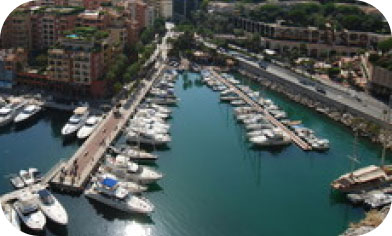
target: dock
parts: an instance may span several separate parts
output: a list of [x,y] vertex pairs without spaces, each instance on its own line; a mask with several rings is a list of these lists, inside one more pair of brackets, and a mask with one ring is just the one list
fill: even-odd
[[0,196],[0,203],[11,202],[17,200],[19,196],[24,194],[26,193],[37,192],[40,190],[47,188],[49,185],[49,183],[58,172],[61,168],[63,168],[66,163],[66,159],[61,159],[58,163],[53,166],[42,178],[39,182],[21,189],[17,190],[11,192]]
[[306,151],[308,151],[312,150],[312,147],[293,132],[290,130],[283,124],[272,116],[268,111],[264,110],[262,106],[258,103],[251,99],[248,95],[243,92],[236,86],[231,83],[219,75],[213,68],[209,68],[213,75],[221,82],[231,89],[242,99],[249,105],[251,106],[257,111],[261,113],[265,114],[266,119],[268,119],[271,123],[277,127],[278,127],[288,134],[292,140],[297,146]]
[[106,151],[111,145],[114,140],[119,136],[127,122],[138,106],[147,94],[156,80],[159,78],[164,68],[162,65],[152,77],[151,80],[145,81],[144,86],[135,96],[120,102],[123,105],[120,109],[121,117],[116,117],[114,108],[112,109],[90,137],[85,142],[78,150],[56,174],[49,182],[50,186],[56,190],[74,193],[82,193],[89,180],[92,173],[97,169],[100,162]]

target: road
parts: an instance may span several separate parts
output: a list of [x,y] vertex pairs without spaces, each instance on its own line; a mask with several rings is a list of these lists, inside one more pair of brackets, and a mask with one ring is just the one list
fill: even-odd
[[[266,71],[283,79],[292,83],[294,83],[305,89],[316,91],[316,87],[321,87],[327,92],[324,94],[320,93],[320,96],[324,96],[336,101],[338,101],[343,104],[377,119],[382,119],[384,113],[388,108],[388,106],[372,97],[364,93],[359,93],[351,89],[345,88],[331,82],[324,81],[320,82],[316,82],[308,78],[301,75],[295,73],[287,69],[280,66],[269,63],[267,67]],[[257,62],[251,61],[244,58],[239,54],[234,56],[234,58],[256,68],[260,68]],[[206,42],[202,39],[199,39],[199,41],[204,43],[204,45],[210,48],[216,49],[216,46],[208,42]],[[305,85],[299,81],[306,81],[315,84],[317,86]],[[218,50],[218,53],[228,56],[233,56],[225,52]]]

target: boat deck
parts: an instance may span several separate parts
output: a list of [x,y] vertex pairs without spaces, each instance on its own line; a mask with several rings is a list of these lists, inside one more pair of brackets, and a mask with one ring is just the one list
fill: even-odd
[[70,159],[66,164],[55,176],[50,182],[51,187],[55,188],[62,191],[81,193],[88,182],[91,174],[97,168],[100,161],[106,151],[119,134],[124,126],[151,88],[153,84],[160,76],[165,66],[161,66],[151,80],[144,84],[145,85],[132,100],[122,101],[120,102],[124,105],[120,108],[121,117],[116,117],[114,109],[109,113],[93,133]]
[[229,88],[233,89],[234,92],[249,105],[253,107],[258,111],[264,114],[265,114],[266,118],[274,125],[280,128],[289,135],[293,142],[302,149],[306,151],[308,151],[312,150],[312,147],[293,132],[286,127],[286,126],[276,119],[273,116],[263,109],[261,105],[253,100],[246,94],[243,92],[236,86],[229,82],[218,74],[213,68],[209,68],[215,77]]

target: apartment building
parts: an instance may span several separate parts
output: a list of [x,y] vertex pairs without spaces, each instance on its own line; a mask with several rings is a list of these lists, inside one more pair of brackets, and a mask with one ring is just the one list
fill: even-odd
[[287,49],[298,48],[304,45],[308,54],[316,56],[322,52],[331,53],[339,53],[348,55],[357,53],[362,48],[370,49],[375,48],[377,43],[392,36],[386,35],[367,32],[360,32],[344,30],[340,31],[333,30],[331,26],[327,24],[324,30],[316,27],[294,27],[284,25],[284,21],[280,21],[276,23],[272,23],[256,22],[245,18],[237,17],[231,17],[230,19],[236,28],[242,29],[247,32],[252,33],[257,33],[261,35],[261,44],[266,48],[282,51]]
[[16,49],[1,49],[0,52],[0,89],[10,89],[14,85],[17,72],[23,69],[23,68],[27,63],[27,54],[24,49],[20,48]]
[[0,47],[5,49],[10,48],[23,48],[27,50],[30,50],[32,46],[32,39],[31,20],[30,16],[29,11],[22,9],[17,9],[10,14],[4,23],[3,27],[1,31],[0,43]]
[[145,0],[146,4],[153,7],[154,9],[154,14],[157,16],[164,18],[172,18],[173,16],[173,0]]
[[57,42],[59,38],[63,36],[65,32],[71,30],[75,27],[77,22],[78,16],[81,10],[73,8],[44,8],[38,9],[32,11],[31,19],[32,23],[32,30],[33,42],[34,48],[39,49],[43,49],[48,48],[52,46]]
[[[80,95],[91,95],[97,97],[103,97],[105,94],[102,78],[105,72],[105,58],[106,50],[111,50],[107,42],[109,35],[103,39],[98,39],[94,37],[87,37],[73,33],[60,39],[59,47],[57,47],[48,51],[48,62],[49,66],[48,71],[49,80],[57,82],[60,86],[56,88],[61,91],[67,90]],[[81,34],[80,30],[78,33]]]
[[105,12],[98,10],[86,10],[78,15],[76,24],[79,28],[80,26],[89,27],[94,27],[100,30],[103,30],[107,28],[109,23],[109,16]]

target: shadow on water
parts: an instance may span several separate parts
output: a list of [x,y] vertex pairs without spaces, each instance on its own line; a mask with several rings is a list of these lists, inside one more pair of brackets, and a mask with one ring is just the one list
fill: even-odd
[[[280,154],[290,146],[291,145],[277,146],[270,146],[262,147],[254,145],[249,143],[249,148],[254,151],[265,151],[270,153],[274,156],[279,156],[279,154]],[[293,143],[292,145],[294,145]]]
[[129,219],[135,220],[140,223],[147,224],[155,224],[149,215],[135,214],[125,212],[114,209],[92,199],[88,199],[88,201],[93,207],[98,215],[103,217],[106,220],[111,222],[117,219],[122,220],[131,220]]
[[68,234],[68,230],[67,226],[60,225],[50,221],[48,221],[46,225],[46,229],[51,233],[57,236],[67,236]]
[[2,135],[6,135],[12,133],[12,130],[11,125],[8,125],[0,127],[0,136]]
[[148,185],[148,190],[146,191],[151,192],[158,192],[163,190],[163,186],[162,188],[158,183],[155,183]]

